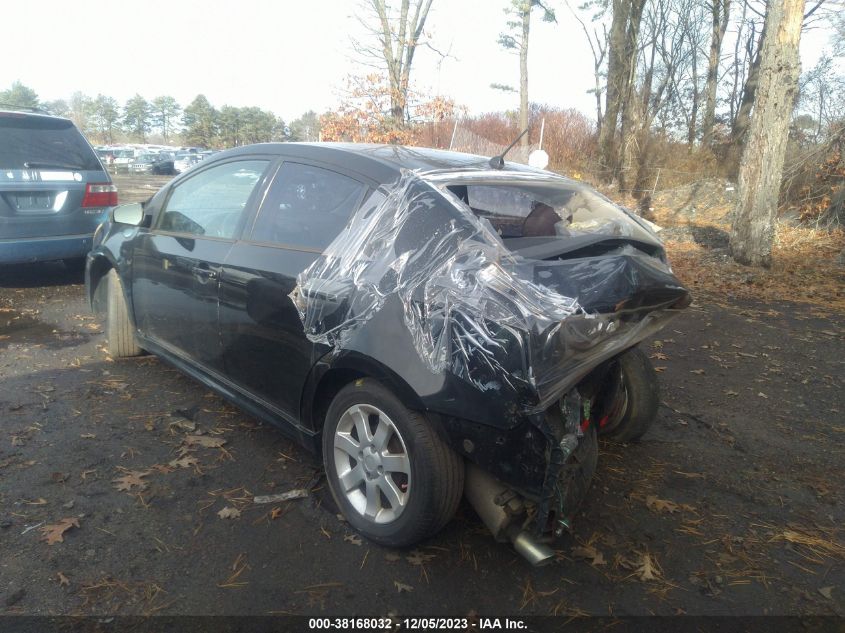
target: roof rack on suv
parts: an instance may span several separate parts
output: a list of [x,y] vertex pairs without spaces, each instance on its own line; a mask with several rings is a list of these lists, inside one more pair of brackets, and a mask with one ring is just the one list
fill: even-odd
[[40,114],[51,114],[43,108],[32,106],[26,106],[15,104],[6,103],[0,102],[0,109],[18,110]]

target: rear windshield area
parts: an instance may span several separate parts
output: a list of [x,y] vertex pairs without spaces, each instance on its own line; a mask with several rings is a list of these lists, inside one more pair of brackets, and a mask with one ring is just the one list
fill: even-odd
[[450,184],[445,187],[470,208],[477,217],[487,220],[503,240],[519,238],[569,236],[587,233],[600,233],[613,236],[629,234],[631,222],[618,207],[595,191],[577,184],[568,185],[564,184],[504,182],[469,184]]
[[30,116],[14,113],[0,113],[0,169],[57,168],[84,170],[102,170],[101,165],[94,152],[74,125],[69,120]]

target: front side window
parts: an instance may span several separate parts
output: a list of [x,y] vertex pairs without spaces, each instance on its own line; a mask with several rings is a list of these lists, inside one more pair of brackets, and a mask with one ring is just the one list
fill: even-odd
[[254,225],[251,239],[255,241],[301,246],[321,250],[328,246],[341,231],[360,202],[366,186],[357,180],[333,171],[314,166],[295,163],[284,163],[272,183]]
[[169,231],[209,237],[234,238],[239,221],[251,195],[267,167],[269,160],[244,160],[228,162],[206,170],[175,186],[166,204],[157,228],[163,231]]

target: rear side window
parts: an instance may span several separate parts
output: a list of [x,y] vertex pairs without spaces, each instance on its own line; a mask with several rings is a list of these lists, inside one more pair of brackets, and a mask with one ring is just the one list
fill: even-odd
[[0,115],[0,169],[53,168],[61,168],[83,170],[102,170],[101,165],[94,152],[70,120],[5,113]]
[[244,210],[252,194],[268,165],[268,160],[244,160],[224,163],[201,172],[195,176],[175,186],[160,217],[157,229],[208,237],[233,238]]
[[558,237],[590,232],[598,232],[619,236],[625,232],[622,227],[630,223],[622,212],[611,202],[596,192],[577,184],[565,185],[538,183],[519,183],[473,184],[451,184],[448,189],[471,209],[475,215],[490,222],[493,228],[503,239],[531,237]]
[[282,165],[270,188],[253,227],[251,239],[255,241],[302,246],[321,250],[328,246],[341,231],[360,202],[366,187],[363,183],[342,174],[315,166],[288,162]]

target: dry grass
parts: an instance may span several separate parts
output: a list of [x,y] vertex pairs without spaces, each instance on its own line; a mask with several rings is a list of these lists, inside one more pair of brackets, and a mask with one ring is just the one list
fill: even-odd
[[736,263],[723,253],[715,254],[709,249],[696,243],[667,240],[666,248],[675,273],[693,292],[759,300],[764,302],[789,301],[809,304],[831,312],[845,313],[845,268],[835,260],[845,247],[845,233],[839,231],[830,233],[813,229],[779,226],[773,251],[773,266],[769,269],[750,268]]
[[[764,302],[789,301],[815,306],[823,312],[845,314],[845,266],[836,262],[845,247],[845,232],[841,229],[831,231],[807,227],[797,227],[778,224],[773,249],[773,264],[769,270],[739,265],[729,257],[726,249],[715,249],[697,242],[680,240],[668,235],[663,238],[671,264],[678,278],[697,295],[709,295],[709,299],[718,302],[720,297],[727,298],[753,299]],[[673,197],[667,197],[668,206],[658,195],[650,212],[650,219],[663,228],[682,227],[693,231],[697,229],[711,233],[722,232],[726,240],[731,230],[728,218],[732,209],[730,204],[709,204],[702,200],[693,219],[673,208]],[[609,196],[631,208],[638,208],[638,200],[615,193]]]

